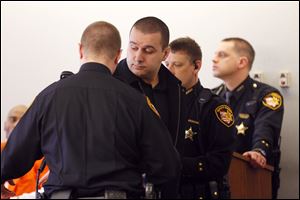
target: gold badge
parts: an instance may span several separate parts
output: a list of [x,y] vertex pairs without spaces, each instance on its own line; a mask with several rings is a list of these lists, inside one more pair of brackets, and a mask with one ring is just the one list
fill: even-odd
[[160,115],[158,111],[157,111],[155,107],[150,100],[148,96],[146,96],[147,103],[151,110],[159,117],[160,117]]
[[185,130],[185,139],[191,139],[189,140],[193,141],[193,136],[197,134],[195,131],[194,133],[191,126],[188,130]]
[[282,98],[278,93],[274,92],[267,94],[263,99],[262,104],[263,102],[263,105],[273,110],[275,110],[279,108],[280,106],[281,108],[282,102]]
[[240,125],[236,125],[237,132],[238,136],[239,134],[244,135],[245,135],[245,131],[249,128],[245,126],[244,127],[243,121]]
[[239,113],[239,117],[242,119],[248,119],[249,118],[249,114],[245,113]]
[[215,112],[217,117],[225,126],[230,127],[234,124],[234,119],[232,110],[226,105],[222,105],[218,106],[215,110]]

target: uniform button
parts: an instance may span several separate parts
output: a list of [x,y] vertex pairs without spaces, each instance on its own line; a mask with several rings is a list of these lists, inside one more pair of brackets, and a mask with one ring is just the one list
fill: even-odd
[[219,194],[216,192],[214,192],[214,195],[217,196]]
[[200,166],[204,165],[200,162],[197,164]]
[[262,143],[265,144],[265,142],[266,141],[262,140]]
[[203,199],[202,195],[201,197],[200,195],[199,199]]
[[199,171],[203,171],[203,168],[201,167],[199,167]]

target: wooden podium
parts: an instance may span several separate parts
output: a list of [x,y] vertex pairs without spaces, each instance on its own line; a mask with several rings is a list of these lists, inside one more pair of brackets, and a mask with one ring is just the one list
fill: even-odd
[[272,199],[272,172],[274,169],[272,166],[268,165],[264,169],[258,168],[254,168],[249,164],[249,158],[247,158],[238,153],[234,152],[230,166],[228,175],[231,192],[231,198],[236,199]]

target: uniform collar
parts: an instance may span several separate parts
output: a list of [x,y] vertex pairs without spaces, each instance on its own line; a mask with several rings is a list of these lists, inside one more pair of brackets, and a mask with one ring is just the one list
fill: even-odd
[[[250,76],[246,76],[248,77],[237,87],[232,91],[232,95],[235,99],[239,99],[246,90],[250,87],[251,87],[251,81],[252,83]],[[225,86],[225,92],[229,90],[226,87]]]
[[[128,66],[127,63],[126,59],[122,59],[124,60],[121,60],[117,67],[116,73],[115,76],[120,79],[126,81],[128,84],[132,85],[133,83],[137,83],[143,80],[137,76],[130,71]],[[121,71],[120,72],[120,73],[117,72]]]
[[85,63],[81,66],[80,71],[80,72],[85,71],[94,71],[110,74],[111,76],[111,72],[108,67],[100,63],[92,62],[87,62],[89,63]]
[[199,79],[198,78],[198,82],[191,88],[185,91],[185,95],[188,96],[192,95],[194,96],[198,96],[198,94],[203,88],[203,86],[201,84]]

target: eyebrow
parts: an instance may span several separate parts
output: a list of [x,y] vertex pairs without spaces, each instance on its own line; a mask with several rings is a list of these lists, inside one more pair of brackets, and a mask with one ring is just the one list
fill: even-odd
[[216,51],[215,54],[218,54],[222,53],[226,54],[228,53],[222,50],[220,51]]
[[[155,50],[157,49],[155,47],[150,45],[147,45],[143,47],[143,49],[150,48],[154,49]],[[130,45],[131,44],[137,45],[137,43],[133,41],[130,41]]]

